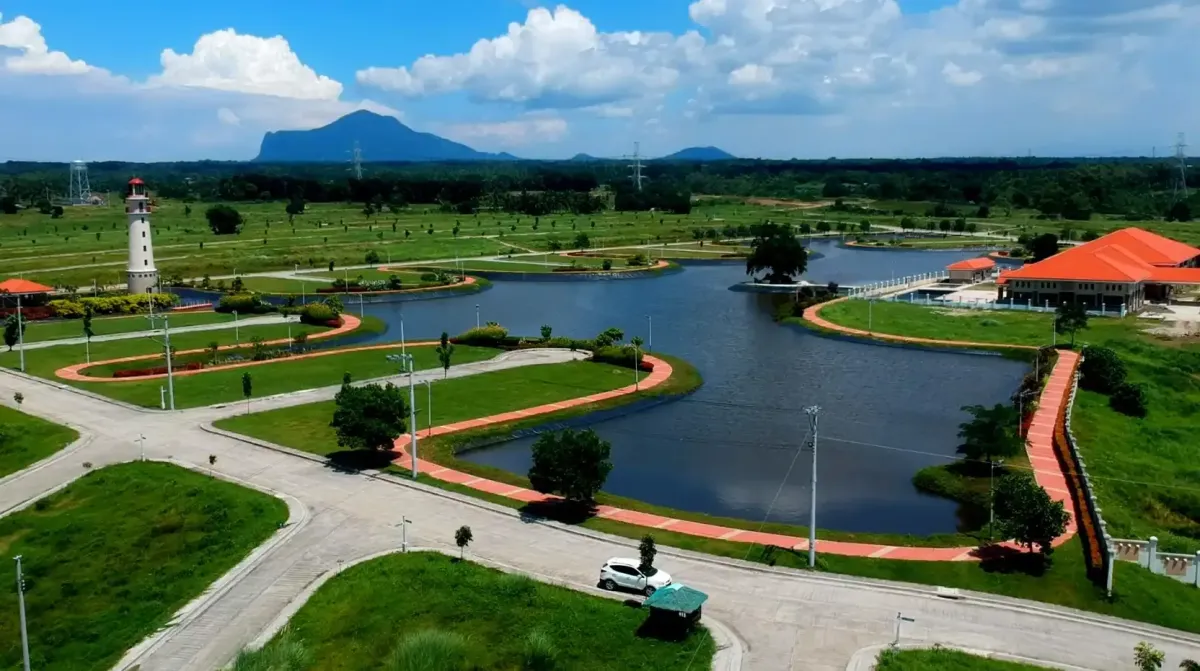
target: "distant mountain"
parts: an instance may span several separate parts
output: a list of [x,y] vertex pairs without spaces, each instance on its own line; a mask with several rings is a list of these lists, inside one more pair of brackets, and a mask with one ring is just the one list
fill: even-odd
[[393,117],[362,110],[348,114],[323,127],[301,131],[297,130],[268,132],[263,138],[257,162],[344,162],[350,160],[355,141],[361,147],[364,161],[452,161],[519,160],[507,153],[494,154],[477,151],[465,145],[428,133],[415,131]]
[[710,146],[704,147],[694,147],[686,148],[670,155],[662,157],[657,160],[672,161],[715,161],[736,159],[735,156],[716,147]]
[[605,160],[585,153],[584,153],[580,153],[567,160],[575,162],[592,162],[600,161]]

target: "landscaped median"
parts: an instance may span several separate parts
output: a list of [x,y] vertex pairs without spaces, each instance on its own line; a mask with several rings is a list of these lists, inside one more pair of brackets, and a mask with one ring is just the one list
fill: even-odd
[[[21,555],[25,581],[25,606],[31,666],[37,669],[102,669],[112,667],[126,650],[167,625],[174,613],[201,593],[277,531],[288,518],[287,505],[272,496],[169,464],[138,462],[101,468],[21,511],[0,519],[0,546],[7,556]],[[21,653],[16,584],[11,578],[0,587],[0,640],[10,642],[0,647],[0,668],[20,668]]]
[[19,471],[55,453],[69,445],[79,437],[77,432],[70,428],[55,424],[4,406],[0,406],[0,478]]

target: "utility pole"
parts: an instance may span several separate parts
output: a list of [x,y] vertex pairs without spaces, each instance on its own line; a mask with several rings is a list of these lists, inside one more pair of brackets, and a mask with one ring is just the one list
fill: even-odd
[[23,315],[21,303],[21,294],[17,293],[17,323],[18,341],[20,361],[20,369],[23,374],[26,371],[23,337],[24,326],[23,321]]
[[352,164],[351,171],[355,179],[361,181],[362,179],[362,154],[360,144],[356,139],[353,146],[351,162]]
[[18,589],[19,611],[19,617],[24,671],[30,671],[30,661],[27,629],[24,599],[24,583],[22,575],[22,555],[17,555],[14,559],[16,563],[16,574]]
[[818,436],[818,419],[820,408],[814,405],[803,410],[809,416],[812,438],[812,463],[811,486],[808,561],[809,568],[815,568],[816,554],[816,536],[817,520],[816,516],[817,502],[817,458]]
[[1178,164],[1179,174],[1174,185],[1173,196],[1173,201],[1176,202],[1187,200],[1188,196],[1187,185],[1187,164],[1185,134],[1181,132],[1177,136],[1177,141],[1174,146],[1175,150],[1175,158]]
[[427,388],[427,405],[428,409],[427,414],[427,436],[432,436],[432,380],[428,379],[424,381]]
[[[173,380],[173,359],[170,341],[169,326],[168,316],[164,313],[159,316],[163,322],[163,328],[164,338],[163,342],[165,353],[167,373],[167,391],[170,410],[175,410],[175,400]],[[151,327],[153,328],[154,315],[146,315],[151,321]],[[236,311],[235,314],[235,325],[236,323]]]
[[387,360],[401,365],[401,372],[407,372],[409,381],[410,401],[410,449],[412,477],[415,481],[418,476],[418,439],[416,427],[414,377],[414,362],[413,355],[401,354],[399,355],[386,355]]
[[652,339],[653,335],[652,320],[652,315],[647,315],[648,324],[648,328],[647,351],[652,351]]
[[635,147],[634,152],[631,158],[632,162],[629,166],[631,173],[631,177],[635,190],[640,192],[645,178],[642,173],[642,164],[640,154],[640,142],[635,142]]

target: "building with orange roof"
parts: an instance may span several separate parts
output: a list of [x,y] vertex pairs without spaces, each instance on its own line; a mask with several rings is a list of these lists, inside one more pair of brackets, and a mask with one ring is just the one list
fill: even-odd
[[1079,303],[1090,309],[1110,311],[1137,310],[1150,301],[1166,300],[1176,285],[1200,285],[1200,249],[1138,228],[1125,228],[1080,245],[1068,248],[1044,260],[1001,273],[998,282],[998,301],[1054,307],[1063,303]]
[[42,294],[52,292],[54,288],[31,281],[19,278],[13,278],[0,282],[0,294],[22,295],[37,294]]
[[949,280],[957,282],[981,282],[994,270],[996,264],[993,260],[986,257],[977,257],[956,262],[947,266]]

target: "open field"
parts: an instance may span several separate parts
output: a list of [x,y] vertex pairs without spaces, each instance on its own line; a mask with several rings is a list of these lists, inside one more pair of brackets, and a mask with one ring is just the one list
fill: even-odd
[[[62,339],[83,337],[83,324],[81,319],[30,321],[24,336],[27,343]],[[143,331],[156,327],[161,328],[161,320],[157,319],[152,323],[148,315],[140,315],[93,318],[92,327],[95,336],[99,336]],[[213,312],[182,312],[169,314],[169,320],[172,328],[219,323],[233,320],[233,315]]]
[[[461,637],[462,667],[397,666],[393,668],[457,668],[490,669],[553,668],[562,671],[660,671],[710,668],[716,646],[706,629],[696,628],[682,641],[669,641],[646,635],[641,629],[648,613],[617,601],[542,583],[429,552],[387,555],[352,567],[325,583],[289,622],[289,632],[269,642],[263,654],[284,643],[283,638],[299,643],[314,656],[309,669],[337,669],[341,671],[375,671],[409,636],[423,632],[445,632]],[[525,654],[526,643],[535,632],[546,639],[558,662],[552,667],[527,666]]]
[[[587,361],[523,367],[434,382],[432,388],[432,425],[436,426],[531,407],[618,388],[632,383],[633,370]],[[335,406],[332,400],[229,418],[216,423],[221,428],[323,456],[339,451],[335,433],[329,425]],[[428,390],[418,389],[416,396],[418,430],[430,427]],[[461,349],[482,349],[457,346],[455,352],[457,358]],[[495,354],[496,350],[481,350]]]
[[[165,463],[132,463],[99,469],[29,509],[0,520],[0,546],[7,556],[22,555],[26,582],[25,597],[32,667],[39,669],[109,669],[128,648],[166,624],[174,612],[199,594],[267,538],[287,519],[286,504],[270,496]],[[21,665],[15,580],[5,580],[0,587],[0,607],[7,615],[0,622],[0,667],[11,669]]]
[[1042,671],[1048,667],[997,660],[978,656],[955,650],[943,648],[931,649],[907,649],[885,650],[881,655],[875,671]]
[[32,416],[4,406],[0,406],[0,478],[21,470],[51,455],[69,445],[78,438],[78,433],[72,429]]
[[[1200,458],[1200,447],[1191,431],[1196,407],[1200,406],[1200,343],[1193,339],[1171,341],[1145,333],[1136,317],[1089,319],[1089,328],[1077,334],[1078,345],[1091,344],[1113,348],[1126,364],[1130,380],[1145,385],[1151,414],[1145,419],[1131,418],[1111,410],[1106,397],[1081,389],[1073,411],[1073,428],[1112,536],[1144,539],[1157,534],[1162,550],[1190,553],[1200,549],[1200,471],[1194,466]],[[875,302],[873,324],[877,333],[998,343],[1049,345],[1053,315],[1002,311],[956,311],[899,303]],[[866,329],[866,300],[840,302],[821,310],[821,316],[835,323]]]

